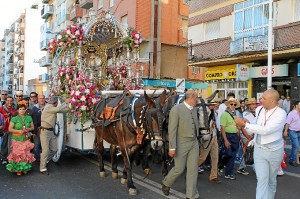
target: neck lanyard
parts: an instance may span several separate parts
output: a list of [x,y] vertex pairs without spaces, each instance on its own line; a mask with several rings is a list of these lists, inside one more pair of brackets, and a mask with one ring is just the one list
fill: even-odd
[[267,109],[265,112],[265,117],[264,126],[265,126],[267,122],[276,110],[278,108],[276,107],[274,111],[270,114],[268,118],[266,118]]

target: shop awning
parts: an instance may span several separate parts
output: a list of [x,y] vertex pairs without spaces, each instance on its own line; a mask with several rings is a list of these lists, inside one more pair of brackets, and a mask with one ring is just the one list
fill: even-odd
[[[159,87],[170,88],[176,88],[176,81],[174,80],[155,79],[154,79],[143,79],[144,85],[147,86]],[[185,84],[185,88],[191,89],[189,88],[196,89],[206,89],[208,88],[208,84],[206,83],[192,82],[186,81]]]

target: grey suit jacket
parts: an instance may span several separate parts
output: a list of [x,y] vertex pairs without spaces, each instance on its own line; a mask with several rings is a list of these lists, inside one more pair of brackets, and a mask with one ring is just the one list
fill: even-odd
[[[169,148],[172,149],[176,149],[177,147],[178,140],[184,140],[182,139],[192,140],[196,139],[199,132],[199,126],[197,116],[197,112],[196,108],[192,108],[192,112],[188,109],[184,103],[180,103],[172,108],[170,112],[169,119],[168,131],[169,137]],[[195,134],[196,131],[196,136]]]

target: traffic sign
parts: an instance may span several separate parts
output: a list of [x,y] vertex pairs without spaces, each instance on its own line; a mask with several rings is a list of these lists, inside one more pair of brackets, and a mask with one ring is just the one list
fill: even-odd
[[185,79],[183,78],[179,78],[181,79],[176,79],[176,90],[180,91],[184,91],[185,89]]

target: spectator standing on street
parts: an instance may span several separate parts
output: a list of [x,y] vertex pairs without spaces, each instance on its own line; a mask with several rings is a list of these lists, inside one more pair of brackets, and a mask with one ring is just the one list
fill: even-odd
[[210,131],[212,138],[209,140],[205,142],[207,143],[200,144],[200,153],[199,157],[198,162],[199,165],[203,164],[209,154],[210,154],[211,162],[211,170],[210,174],[209,179],[212,183],[221,183],[221,182],[218,178],[218,173],[217,175],[218,169],[218,160],[219,150],[217,136],[216,119],[216,110],[217,112],[219,106],[219,102],[214,100],[212,100],[208,105],[208,106],[211,111],[208,120],[210,127]]
[[187,169],[186,176],[186,197],[195,199],[199,197],[197,189],[198,165],[199,150],[199,146],[197,137],[199,130],[199,126],[197,116],[197,109],[195,108],[197,101],[197,93],[192,90],[188,90],[185,94],[185,101],[173,107],[170,112],[169,123],[168,127],[169,141],[169,156],[174,158],[174,166],[167,175],[162,182],[162,190],[165,195],[169,195],[170,188],[178,177]]
[[[256,123],[256,118],[255,111],[257,107],[257,103],[255,98],[249,98],[247,104],[247,108],[245,112],[243,112],[243,118],[247,119],[251,125]],[[254,135],[250,133],[249,133],[244,129],[242,129],[241,139],[242,143],[244,146],[246,145],[253,139]],[[244,175],[250,175],[248,174],[250,173],[245,170],[246,166],[244,158],[242,158],[239,168],[237,171],[237,173]],[[247,147],[243,147],[243,153],[245,152],[245,148]]]
[[1,95],[1,101],[0,106],[2,106],[6,103],[7,95],[7,91],[2,90]]
[[[2,113],[0,113],[0,150],[1,148],[4,134],[3,130],[4,132],[5,126],[5,119]],[[1,154],[0,157],[1,159]]]
[[29,105],[29,109],[32,109],[38,102],[38,94],[35,92],[31,92],[30,94]]
[[12,118],[9,124],[8,131],[12,134],[11,139],[11,152],[7,158],[9,162],[6,166],[6,169],[11,172],[16,172],[17,175],[22,175],[22,173],[27,174],[27,172],[31,170],[32,166],[31,163],[35,161],[34,155],[29,152],[34,146],[34,144],[30,142],[28,133],[34,129],[34,125],[30,116],[26,115],[26,106],[22,100],[17,107],[18,115]]
[[22,101],[23,99],[23,91],[16,91],[16,96],[15,94],[16,100],[15,98],[16,102],[15,100],[16,107],[18,105],[19,101]]
[[10,144],[10,139],[11,135],[8,130],[9,124],[12,117],[15,116],[16,112],[16,109],[14,108],[13,99],[11,96],[8,96],[6,101],[5,105],[1,106],[0,109],[0,113],[3,114],[3,115],[5,119],[5,127],[3,133],[1,150],[1,154],[2,164],[7,164],[7,157],[9,152]]
[[38,103],[32,108],[33,114],[33,121],[35,129],[33,132],[34,136],[34,145],[35,143],[34,151],[35,159],[38,161],[40,161],[41,146],[40,139],[40,133],[41,119],[41,115],[45,107],[45,96],[43,95],[38,95]]
[[300,101],[296,101],[294,104],[294,110],[293,110],[288,114],[285,127],[284,135],[285,137],[289,136],[292,146],[291,152],[289,156],[289,164],[292,166],[297,166],[296,162],[296,153],[298,152],[300,141]]
[[57,113],[66,112],[69,110],[68,105],[70,101],[70,98],[67,98],[64,103],[58,106],[58,97],[56,96],[52,96],[49,101],[47,105],[45,107],[41,115],[41,131],[40,138],[42,149],[42,151],[40,159],[40,173],[44,174],[49,175],[47,168],[47,164],[53,157],[57,151],[57,141],[56,136],[55,136],[53,131],[55,126],[56,116]]
[[236,125],[241,128],[245,128],[247,132],[255,134],[254,141],[255,141],[254,154],[254,158],[255,168],[257,180],[256,195],[256,199],[274,199],[276,191],[277,180],[277,176],[279,168],[283,158],[284,150],[284,145],[282,133],[286,120],[286,115],[285,111],[277,106],[278,102],[279,95],[277,91],[273,89],[269,89],[263,93],[261,101],[263,105],[263,108],[257,108],[256,112],[257,118],[256,124],[251,124],[243,119],[235,118]]
[[225,153],[219,165],[219,171],[223,170],[224,166],[226,166],[225,173],[225,178],[227,179],[234,180],[236,179],[234,175],[234,164],[236,156],[239,146],[239,142],[238,129],[235,124],[234,117],[236,117],[236,110],[234,110],[240,106],[240,102],[236,99],[234,98],[230,98],[225,103],[227,107],[226,111],[221,115],[221,119],[220,123],[221,127],[221,131],[224,143],[225,149]]
[[284,109],[287,114],[290,112],[291,108],[291,101],[290,96],[287,96],[285,100],[283,102],[282,109]]

